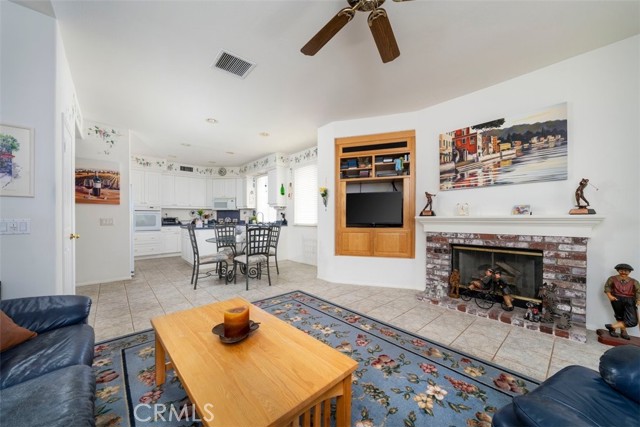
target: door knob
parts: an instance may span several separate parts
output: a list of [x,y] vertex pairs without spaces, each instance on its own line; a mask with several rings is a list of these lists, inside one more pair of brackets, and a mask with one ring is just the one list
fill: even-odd
[[71,233],[69,237],[71,239],[69,240],[79,239],[80,237],[80,235],[75,233]]

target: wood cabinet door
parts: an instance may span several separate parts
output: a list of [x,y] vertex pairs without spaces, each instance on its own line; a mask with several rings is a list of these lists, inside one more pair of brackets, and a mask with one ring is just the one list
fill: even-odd
[[337,247],[340,255],[365,256],[370,256],[372,252],[372,232],[369,230],[356,230],[352,231],[344,231],[338,234]]
[[411,237],[408,231],[400,229],[396,230],[377,230],[374,232],[373,247],[373,256],[392,257],[401,257],[406,258],[410,257],[412,241]]

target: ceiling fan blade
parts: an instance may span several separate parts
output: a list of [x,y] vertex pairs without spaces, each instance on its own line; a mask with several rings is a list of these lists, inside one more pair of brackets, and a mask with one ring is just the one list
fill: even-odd
[[392,61],[398,57],[400,53],[391,25],[385,10],[381,8],[378,8],[371,12],[368,18],[368,23],[382,60],[385,63]]
[[344,8],[339,12],[315,35],[302,47],[301,52],[306,55],[313,56],[329,41],[354,17],[355,11],[351,8]]

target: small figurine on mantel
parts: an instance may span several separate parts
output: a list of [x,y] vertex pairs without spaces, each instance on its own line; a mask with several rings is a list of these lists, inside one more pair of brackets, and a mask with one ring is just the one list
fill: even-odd
[[[589,208],[590,204],[584,196],[584,191],[588,184],[589,186],[589,179],[584,178],[580,181],[579,185],[575,191],[576,209],[571,209],[568,213],[574,215],[589,214],[596,214],[595,210]],[[599,189],[591,184],[595,188],[597,192]],[[584,204],[580,202],[583,200]]]
[[423,209],[420,214],[420,216],[436,216],[435,212],[432,209],[432,202],[433,202],[432,198],[436,196],[436,194],[432,194],[428,192],[425,192],[426,197],[427,199],[427,203]]

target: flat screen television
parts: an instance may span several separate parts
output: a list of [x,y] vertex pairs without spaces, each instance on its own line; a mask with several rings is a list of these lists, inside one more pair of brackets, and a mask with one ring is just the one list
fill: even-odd
[[373,192],[351,193],[346,193],[346,227],[403,227],[403,193],[398,191],[391,192]]

